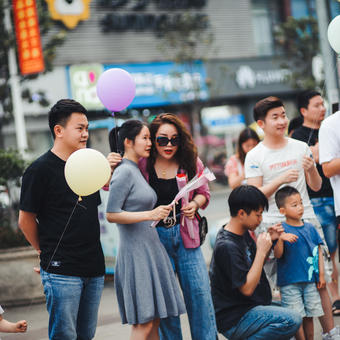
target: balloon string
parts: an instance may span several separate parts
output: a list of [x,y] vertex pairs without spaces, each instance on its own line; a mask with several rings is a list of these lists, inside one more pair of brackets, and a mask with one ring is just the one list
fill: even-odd
[[47,267],[45,271],[49,271],[48,270],[53,259],[58,249],[62,239],[65,233],[68,226],[73,215],[77,205],[78,205],[79,199],[81,197],[77,197],[76,203],[70,215],[68,220],[60,237],[56,247],[51,257]]
[[116,148],[116,152],[119,153],[121,152],[119,152],[118,143],[118,129],[117,118],[113,111],[112,110],[112,115],[114,119],[115,125],[115,132]]

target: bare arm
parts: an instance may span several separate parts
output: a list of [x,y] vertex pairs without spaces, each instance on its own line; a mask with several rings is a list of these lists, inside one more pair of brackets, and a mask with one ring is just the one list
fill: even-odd
[[264,262],[271,247],[272,243],[269,233],[263,233],[258,236],[257,242],[257,249],[254,261],[247,275],[246,282],[239,289],[242,294],[246,296],[251,296],[256,288],[260,280],[264,263]]
[[26,332],[27,328],[27,322],[24,320],[19,321],[15,323],[10,322],[4,319],[0,316],[0,332],[11,333],[13,333]]
[[233,189],[242,184],[242,182],[244,179],[244,174],[239,175],[236,173],[230,173],[228,177],[228,183],[231,189]]
[[38,234],[38,226],[35,213],[28,212],[20,210],[19,213],[19,220],[18,222],[19,226],[28,242],[39,252],[40,252],[40,246]]
[[336,175],[340,175],[340,158],[335,158],[331,160],[331,161],[323,163],[322,166],[323,171],[326,177],[330,178],[331,177]]
[[274,254],[275,258],[281,258],[284,253],[284,241],[286,241],[290,243],[293,243],[297,241],[298,240],[298,236],[292,233],[290,233],[282,232],[279,238],[277,243],[274,248]]
[[265,185],[263,185],[263,176],[254,177],[250,178],[247,179],[247,184],[256,186],[258,188],[262,191],[267,198],[268,198],[273,195],[282,184],[286,183],[290,183],[296,181],[298,177],[298,170],[294,169],[290,169],[285,172],[281,175],[277,177],[272,181],[269,183]]
[[313,156],[314,161],[319,164],[319,143],[317,143],[313,146],[310,146],[311,151]]
[[322,181],[321,177],[319,174],[312,158],[305,155],[302,164],[303,168],[304,168],[307,185],[314,191],[318,191],[321,189]]
[[204,195],[200,194],[197,194],[187,205],[181,208],[181,210],[185,216],[191,219],[193,219],[197,210],[206,203],[207,199]]
[[107,220],[112,223],[127,224],[131,224],[140,222],[153,220],[154,221],[161,220],[168,216],[172,208],[171,206],[158,206],[158,207],[150,211],[133,212],[123,211],[118,213],[114,213],[110,212],[106,214]]
[[280,238],[279,238],[275,246],[274,247],[274,254],[275,258],[281,258],[283,254],[284,250],[284,241]]
[[319,268],[319,280],[317,284],[317,288],[319,289],[327,287],[326,286],[326,284],[324,274],[324,262],[323,258],[322,249],[320,245],[318,246],[318,250]]

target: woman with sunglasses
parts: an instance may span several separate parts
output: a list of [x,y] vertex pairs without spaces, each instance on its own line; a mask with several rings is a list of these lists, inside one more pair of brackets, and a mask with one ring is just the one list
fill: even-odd
[[157,198],[156,194],[143,177],[138,167],[138,160],[143,157],[148,158],[152,144],[148,127],[143,123],[137,120],[131,120],[124,123],[119,129],[115,128],[110,133],[109,138],[111,150],[118,150],[124,154],[121,160],[116,157],[120,165],[116,167],[110,182],[110,190],[107,208],[107,218],[109,222],[116,222],[119,232],[120,244],[115,273],[115,288],[121,317],[123,324],[127,323],[132,325],[131,340],[159,340],[159,325],[160,319],[179,315],[185,312],[185,306],[167,253],[159,238],[156,230],[150,227],[152,222],[167,217],[171,209],[168,205],[161,205],[154,208]]
[[[209,202],[210,194],[208,185],[204,185],[190,194],[188,205],[182,206],[180,201],[176,206],[176,214],[170,218],[160,221],[157,226],[158,234],[170,258],[173,268],[179,279],[186,305],[191,331],[192,339],[199,340],[215,340],[217,335],[215,320],[215,315],[211,297],[209,280],[206,265],[200,248],[200,244],[198,227],[194,230],[195,238],[193,239],[189,236],[188,231],[181,223],[183,215],[193,220],[196,211],[200,208],[205,208]],[[144,176],[155,191],[158,197],[156,206],[169,204],[174,198],[178,192],[176,174],[183,173],[187,175],[188,180],[192,179],[196,174],[203,170],[204,166],[197,155],[197,149],[189,132],[179,118],[173,114],[165,113],[156,117],[150,125],[151,138],[153,142],[149,158],[139,160],[139,166]],[[161,320],[160,330],[161,340],[182,340],[179,316]]]

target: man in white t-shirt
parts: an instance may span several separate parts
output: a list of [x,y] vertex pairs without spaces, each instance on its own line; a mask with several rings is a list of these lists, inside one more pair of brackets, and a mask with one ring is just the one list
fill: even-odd
[[[299,192],[303,200],[304,208],[304,212],[303,219],[316,227],[323,240],[325,240],[321,226],[316,217],[309,199],[306,184],[314,191],[318,191],[321,186],[322,180],[313,161],[311,151],[307,144],[300,141],[285,137],[285,133],[288,125],[288,121],[282,101],[276,97],[268,97],[257,102],[254,108],[254,118],[257,123],[264,131],[264,139],[257,146],[247,153],[245,164],[245,176],[248,184],[258,187],[266,196],[269,202],[269,211],[263,214],[263,222],[258,229],[265,232],[268,227],[274,223],[283,221],[284,217],[279,212],[274,199],[275,192],[280,188],[288,184],[296,188]],[[324,332],[323,339],[336,339],[332,309],[327,289],[324,288],[319,290],[325,315],[319,318]],[[325,245],[325,276],[330,278],[331,268],[328,251]],[[267,272],[271,277],[273,273]]]
[[326,118],[322,123],[319,132],[319,160],[323,170],[326,177],[330,178],[330,180],[333,190],[334,195],[335,207],[336,216],[339,218],[340,214],[340,111],[337,112]]

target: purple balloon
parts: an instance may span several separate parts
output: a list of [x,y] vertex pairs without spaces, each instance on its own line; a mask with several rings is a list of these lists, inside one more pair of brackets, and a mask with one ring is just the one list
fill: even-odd
[[122,69],[118,68],[114,68],[104,71],[100,76],[97,83],[97,93],[98,97],[104,106],[109,110],[114,112],[118,112],[124,109],[131,103],[134,98],[136,89],[134,80],[128,72]]

